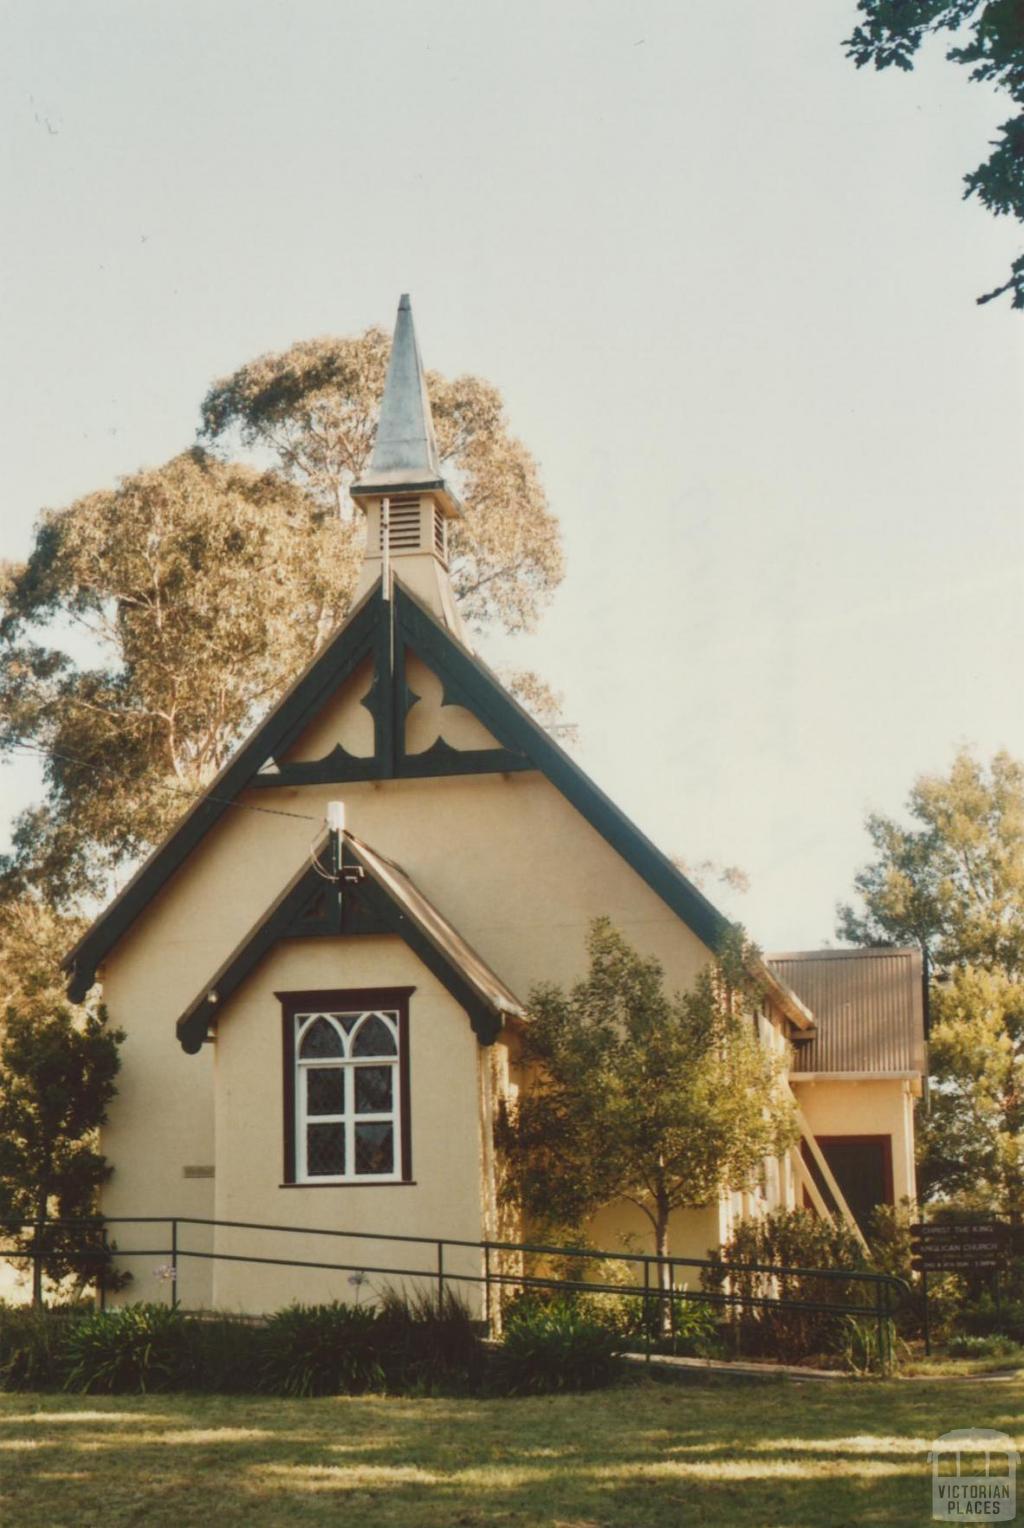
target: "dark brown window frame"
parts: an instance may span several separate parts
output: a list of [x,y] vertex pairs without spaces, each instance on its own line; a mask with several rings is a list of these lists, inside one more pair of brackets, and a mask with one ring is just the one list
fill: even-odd
[[[412,1182],[411,1131],[411,1095],[409,1037],[409,1001],[415,986],[388,988],[312,989],[274,993],[282,1005],[283,1115],[284,1168],[282,1187],[334,1188],[342,1192],[350,1188],[403,1186]],[[399,1032],[399,1099],[398,1122],[400,1177],[391,1180],[369,1179],[365,1182],[305,1182],[296,1179],[296,1109],[295,1092],[296,1070],[294,1019],[297,1013],[307,1010],[329,1012],[375,1009],[397,1011]]]

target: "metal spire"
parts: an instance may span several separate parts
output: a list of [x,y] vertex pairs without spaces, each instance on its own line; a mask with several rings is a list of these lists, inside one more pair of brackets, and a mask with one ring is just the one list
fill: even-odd
[[358,494],[384,489],[442,487],[443,482],[429,400],[408,293],[400,299],[375,444],[368,469],[351,492]]

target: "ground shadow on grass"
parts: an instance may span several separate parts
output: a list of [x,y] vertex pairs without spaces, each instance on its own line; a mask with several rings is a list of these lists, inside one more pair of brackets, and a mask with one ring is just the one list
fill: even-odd
[[177,1395],[109,1400],[81,1397],[8,1395],[0,1399],[0,1520],[14,1528],[114,1528],[131,1523],[158,1528],[216,1520],[217,1524],[351,1524],[363,1528],[474,1528],[510,1523],[539,1528],[666,1528],[683,1523],[761,1528],[929,1523],[931,1504],[926,1448],[937,1434],[957,1426],[988,1426],[1015,1433],[1024,1407],[1024,1385],[1007,1385],[998,1395],[964,1384],[942,1387],[871,1383],[824,1387],[806,1384],[732,1385],[718,1381],[676,1387],[645,1382],[595,1394],[512,1401],[349,1398],[298,1401]]

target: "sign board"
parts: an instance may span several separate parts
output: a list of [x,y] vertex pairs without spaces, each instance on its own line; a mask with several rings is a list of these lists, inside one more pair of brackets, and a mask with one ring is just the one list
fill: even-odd
[[998,1268],[1006,1250],[1008,1226],[993,1219],[977,1219],[972,1221],[919,1223],[911,1226],[912,1269],[918,1272],[948,1271],[969,1272]]

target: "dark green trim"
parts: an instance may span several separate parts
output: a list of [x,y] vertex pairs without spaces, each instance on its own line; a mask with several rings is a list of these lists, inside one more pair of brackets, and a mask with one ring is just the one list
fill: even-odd
[[397,765],[397,776],[403,778],[416,778],[488,773],[507,773],[535,767],[522,754],[501,748],[477,749],[458,749],[449,744],[442,738],[438,738],[429,749],[417,754],[403,754]]
[[271,768],[264,768],[248,782],[247,788],[275,788],[328,783],[362,781],[381,778],[377,756],[362,757],[350,754],[339,743],[321,759],[286,762]]
[[394,593],[399,640],[405,641],[440,678],[446,692],[472,712],[504,746],[520,752],[537,768],[542,771],[579,812],[710,949],[715,950],[733,926],[605,794],[509,694],[483,662],[462,646],[396,577]]
[[[356,849],[346,839],[341,856],[342,883],[330,883],[310,864],[302,867],[176,1022],[176,1030],[180,1045],[189,1055],[199,1052],[211,1026],[236,991],[277,943],[286,938],[337,938],[393,934],[401,938],[463,1008],[481,1045],[492,1045],[502,1027],[503,1017],[482,1000],[444,953],[376,878]],[[313,851],[319,864],[328,866],[333,849],[332,834],[324,834]]]

